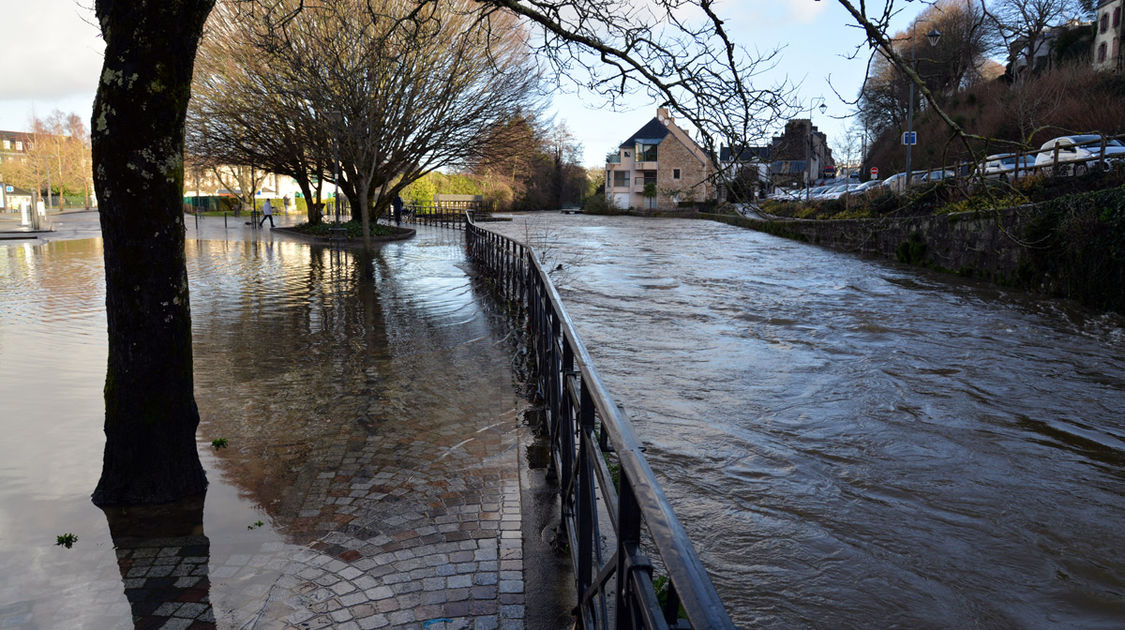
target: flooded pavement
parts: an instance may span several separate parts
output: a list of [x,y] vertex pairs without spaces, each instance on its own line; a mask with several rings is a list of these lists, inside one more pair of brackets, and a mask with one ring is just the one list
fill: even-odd
[[1069,304],[869,260],[712,222],[543,214],[488,225],[543,251],[563,300],[611,393],[631,414],[649,460],[737,624],[748,628],[1118,628],[1125,623],[1125,324],[1119,316],[1093,314]]
[[[523,404],[515,389],[506,330],[468,277],[460,233],[422,228],[414,240],[383,245],[375,260],[375,282],[362,281],[353,256],[209,219],[198,229],[188,220],[187,256],[191,286],[199,450],[211,484],[205,499],[154,511],[101,512],[88,499],[100,473],[106,348],[101,241],[96,239],[0,243],[0,407],[0,622],[2,628],[116,628],[139,627],[200,628],[522,628],[525,612],[517,424]],[[96,214],[66,218],[73,235],[96,227]],[[65,533],[78,537],[71,549],[54,544]]]

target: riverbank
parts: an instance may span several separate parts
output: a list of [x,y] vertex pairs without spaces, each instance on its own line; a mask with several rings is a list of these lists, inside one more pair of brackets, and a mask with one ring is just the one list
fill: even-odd
[[987,281],[1045,295],[1073,299],[1092,308],[1125,313],[1125,187],[1060,197],[1049,201],[1002,209],[905,217],[889,216],[866,219],[762,219],[723,214],[699,214],[703,218],[748,228],[849,253],[873,256]]

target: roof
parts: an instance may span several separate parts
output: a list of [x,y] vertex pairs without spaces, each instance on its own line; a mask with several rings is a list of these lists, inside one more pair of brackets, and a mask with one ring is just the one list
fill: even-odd
[[745,147],[738,152],[737,158],[734,158],[734,152],[732,147],[724,146],[720,148],[720,161],[723,162],[736,161],[740,162],[763,161],[768,161],[770,157],[770,146],[754,147]]
[[654,117],[645,125],[621,144],[619,148],[631,148],[639,141],[644,141],[647,143],[657,144],[662,140],[670,133],[667,127],[656,118]]

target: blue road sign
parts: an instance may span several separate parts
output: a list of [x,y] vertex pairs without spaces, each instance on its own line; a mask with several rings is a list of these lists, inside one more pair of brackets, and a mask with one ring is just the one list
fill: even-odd
[[902,138],[902,145],[917,145],[917,131],[909,131],[903,133]]

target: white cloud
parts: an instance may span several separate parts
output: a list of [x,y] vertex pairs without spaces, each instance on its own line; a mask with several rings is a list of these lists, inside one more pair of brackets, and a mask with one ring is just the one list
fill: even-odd
[[92,9],[72,0],[0,0],[4,24],[4,35],[0,39],[0,100],[53,100],[95,91],[102,62],[103,44],[96,26]]
[[826,6],[830,2],[827,0],[784,0],[780,3],[785,6],[789,17],[795,20],[799,23],[809,23],[813,21],[824,11]]

